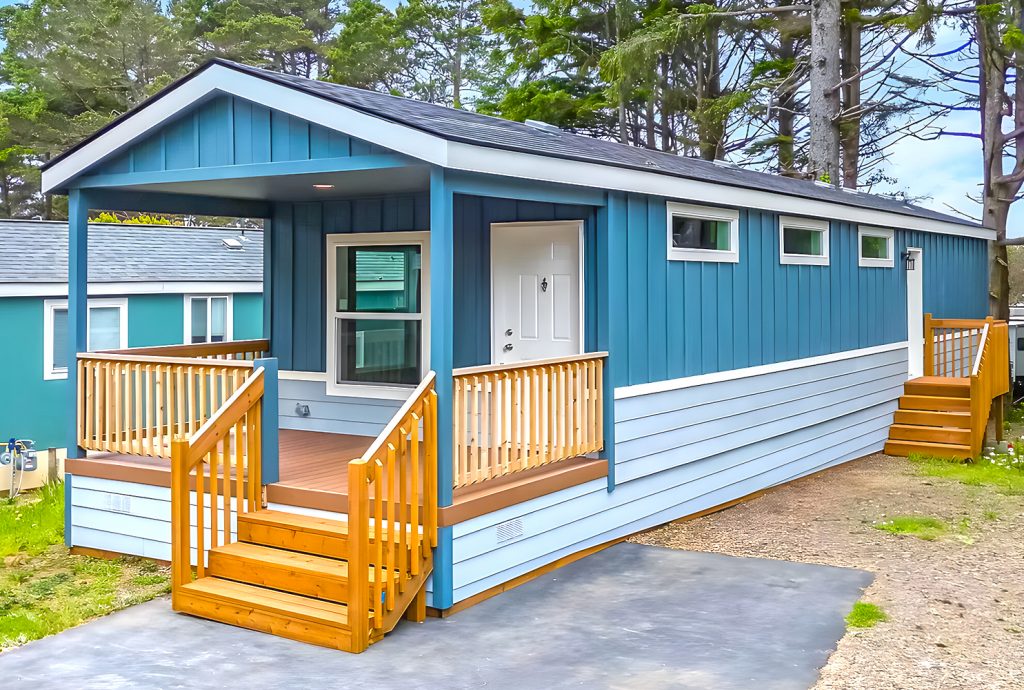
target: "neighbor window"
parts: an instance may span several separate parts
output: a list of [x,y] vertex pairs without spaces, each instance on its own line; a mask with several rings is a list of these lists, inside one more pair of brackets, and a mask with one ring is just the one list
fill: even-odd
[[681,260],[735,263],[739,261],[738,220],[738,211],[728,209],[696,206],[672,202],[667,202],[668,228],[668,259],[673,260]]
[[889,229],[859,226],[858,231],[859,255],[859,267],[877,267],[890,268],[894,266],[893,240],[894,232]]
[[[88,351],[97,351],[123,349],[127,347],[127,301],[122,299],[99,299],[88,301],[87,346]],[[44,379],[66,379],[68,366],[69,325],[67,300],[45,300],[44,305]]]
[[328,373],[331,386],[337,392],[350,392],[353,386],[365,385],[406,386],[419,384],[424,370],[426,333],[424,311],[426,305],[424,268],[427,264],[425,233],[374,233],[376,234],[332,236],[328,238],[329,303],[328,322]]
[[782,216],[780,220],[780,262],[784,264],[829,265],[829,221]]
[[230,296],[186,296],[185,301],[185,342],[193,344],[223,342],[230,340],[232,336],[231,300]]

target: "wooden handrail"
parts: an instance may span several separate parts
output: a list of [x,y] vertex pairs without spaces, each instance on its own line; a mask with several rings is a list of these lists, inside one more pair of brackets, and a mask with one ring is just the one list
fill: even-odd
[[[970,411],[971,451],[972,457],[977,457],[981,452],[991,414],[993,400],[1010,391],[1008,326],[1006,322],[996,321],[990,317],[985,322],[977,352],[970,375]],[[996,425],[1001,424],[1002,419],[996,419]],[[997,429],[997,434],[1001,434],[1001,429]]]
[[924,314],[924,376],[931,376],[965,378],[970,376],[979,354],[983,331],[987,325],[987,320],[955,319],[934,319],[931,314]]
[[559,358],[522,362],[511,365],[492,365],[455,370],[453,380],[453,481],[456,488],[602,450],[604,445],[603,379],[605,352]]
[[[216,411],[208,421],[187,439],[177,436],[171,443],[171,496],[172,600],[176,609],[179,589],[192,580],[191,557],[193,542],[196,550],[195,577],[206,577],[206,556],[209,550],[232,541],[232,517],[257,510],[262,506],[261,467],[262,408],[264,389],[264,369],[258,369]],[[196,500],[194,513],[191,504],[193,483]]]
[[[430,372],[361,458],[349,462],[348,563],[350,595],[348,602],[348,619],[353,641],[353,651],[362,651],[368,646],[370,639],[391,629],[406,610],[414,606],[420,619],[425,613],[426,579],[432,569],[433,549],[437,544],[437,400],[434,372]],[[356,575],[371,572],[370,579]]]
[[[110,352],[89,352],[78,354],[78,360],[83,361],[110,362],[129,362],[147,364],[163,364],[198,365],[210,364],[211,360],[207,358],[161,356],[155,355],[125,354]],[[245,360],[217,359],[212,361],[216,366],[228,369],[251,370],[254,366],[253,360]]]
[[267,339],[242,340],[174,345],[139,347],[116,350],[105,350],[102,354],[137,355],[142,355],[199,358],[215,358],[249,360],[258,358],[269,351],[270,343]]

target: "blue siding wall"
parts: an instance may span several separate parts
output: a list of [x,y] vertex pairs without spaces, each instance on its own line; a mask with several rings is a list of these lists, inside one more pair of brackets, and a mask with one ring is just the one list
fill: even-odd
[[206,102],[187,112],[113,158],[95,167],[89,174],[145,172],[286,161],[294,161],[367,155],[388,152],[382,148],[275,110],[230,96],[221,96]]
[[[455,195],[453,216],[455,249],[454,257],[456,308],[454,312],[456,334],[453,357],[455,367],[483,365],[491,362],[491,321],[490,266],[491,262],[490,227],[492,223],[564,220],[584,220],[584,234],[586,303],[591,310],[595,304],[594,255],[595,237],[594,209],[588,206],[547,203],[498,198]],[[594,340],[593,318],[586,318],[587,330],[585,337],[587,347],[592,349]]]
[[[740,260],[739,264],[667,261],[666,199],[630,194],[619,215],[610,219],[613,266],[625,275],[626,290],[619,300],[625,327],[612,330],[611,351],[616,360],[613,374],[615,385],[630,385],[796,359],[901,341],[906,338],[906,275],[900,260],[894,268],[858,268],[857,225],[832,221],[830,237],[831,266],[780,265],[778,214],[746,210],[740,212]],[[986,315],[987,247],[983,240],[919,232],[897,231],[895,245],[899,254],[909,245],[924,249],[924,309],[942,317],[977,318]]]
[[265,257],[271,268],[271,335],[273,354],[279,359],[281,370],[326,372],[326,340],[324,331],[326,320],[326,234],[402,231],[426,231],[429,227],[429,201],[426,193],[410,195],[319,202],[275,204],[270,233],[270,255]]

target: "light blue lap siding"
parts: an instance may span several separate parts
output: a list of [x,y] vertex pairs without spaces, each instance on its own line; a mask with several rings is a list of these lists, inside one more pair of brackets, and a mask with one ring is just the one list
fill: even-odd
[[[616,386],[629,385],[766,364],[902,341],[906,338],[906,272],[898,256],[894,268],[859,268],[857,224],[831,222],[829,266],[780,265],[778,214],[751,210],[740,210],[740,260],[738,264],[667,260],[666,200],[662,198],[629,194],[623,211],[610,221],[626,230],[615,234],[622,246],[612,254],[614,270],[626,276],[626,292],[622,303],[624,331],[613,341],[612,354],[618,361],[613,374]],[[897,231],[895,242],[897,256],[910,245],[924,249],[924,309],[945,318],[980,318],[986,314],[986,243],[982,240],[923,232]]]
[[[326,395],[325,383],[313,381],[300,381],[281,379],[279,383],[280,428],[377,437],[401,406],[402,401],[355,398]],[[308,406],[309,416],[301,416],[296,409],[298,405]]]
[[272,109],[230,96],[220,96],[191,109],[114,157],[94,167],[88,174],[150,172],[231,165],[338,158],[385,153],[386,149]]
[[[455,602],[586,548],[701,511],[819,470],[882,450],[907,368],[905,348],[767,374],[616,400],[616,490],[610,493],[602,479],[548,495],[455,525],[453,546]],[[517,520],[523,536],[505,541],[499,539],[498,525]],[[636,452],[650,436],[659,446],[657,452]]]

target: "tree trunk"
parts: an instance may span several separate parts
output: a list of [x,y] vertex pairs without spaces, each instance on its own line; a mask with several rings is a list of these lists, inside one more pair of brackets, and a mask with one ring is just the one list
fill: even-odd
[[840,81],[840,0],[811,0],[811,48],[808,108],[810,133],[809,150],[809,172],[816,179],[827,180],[838,187],[840,181],[840,153],[838,119],[839,111],[839,93],[837,87]]
[[[861,123],[859,112],[861,104],[861,79],[858,75],[861,69],[861,24],[856,21],[844,20],[842,24],[842,51],[841,74],[844,84],[841,95],[841,105],[844,116],[840,121],[839,129],[841,140],[843,187],[856,189],[859,175],[859,166]],[[860,0],[849,0],[846,7],[856,10],[860,9]]]

